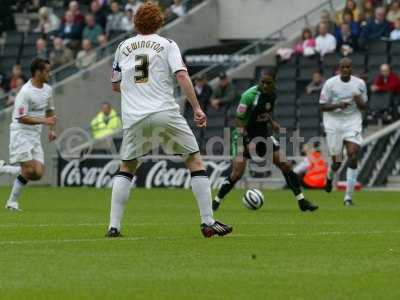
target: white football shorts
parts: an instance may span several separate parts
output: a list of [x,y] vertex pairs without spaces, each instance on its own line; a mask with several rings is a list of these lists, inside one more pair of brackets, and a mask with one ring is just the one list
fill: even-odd
[[199,147],[192,131],[183,116],[175,109],[157,112],[149,115],[133,125],[129,128],[123,130],[123,139],[121,149],[121,160],[132,160],[148,154],[152,150],[157,149],[161,146],[165,153],[176,155],[187,155],[199,152]]
[[14,129],[10,129],[10,142],[9,146],[10,164],[25,162],[29,161],[34,160],[44,163],[44,155],[42,146],[41,141],[41,133],[37,131],[32,130]]
[[363,141],[362,134],[362,122],[357,118],[345,120],[341,119],[334,120],[331,118],[328,120],[324,120],[324,125],[326,136],[328,149],[331,156],[340,155],[342,152],[344,141],[352,142],[361,146]]

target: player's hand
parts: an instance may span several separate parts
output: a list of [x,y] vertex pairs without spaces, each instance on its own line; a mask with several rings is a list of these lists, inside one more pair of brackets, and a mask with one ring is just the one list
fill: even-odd
[[273,121],[271,123],[272,126],[272,130],[277,133],[281,132],[280,131],[280,126],[277,122]]
[[57,117],[55,116],[50,116],[52,117],[47,117],[44,119],[44,123],[43,123],[44,125],[53,126],[55,125],[57,121]]
[[56,135],[55,131],[52,130],[48,132],[48,138],[49,142],[50,142],[54,141],[57,137],[57,133]]
[[207,118],[205,114],[201,108],[199,108],[194,110],[194,121],[196,124],[196,126],[202,128],[207,126]]
[[345,102],[341,102],[337,104],[338,108],[343,110],[347,108],[350,104],[351,103]]
[[216,110],[220,109],[219,108],[220,101],[217,99],[213,99],[211,102],[211,106]]
[[353,98],[354,102],[358,105],[362,105],[363,104],[363,100],[361,95],[359,94],[355,94],[354,96],[353,94]]

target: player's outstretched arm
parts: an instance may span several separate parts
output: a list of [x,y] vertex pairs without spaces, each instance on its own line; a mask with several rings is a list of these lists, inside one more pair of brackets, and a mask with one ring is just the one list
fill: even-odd
[[339,102],[341,103],[333,104],[328,103],[320,104],[320,109],[322,112],[326,112],[333,111],[337,109],[345,109],[351,104],[347,102]]
[[204,127],[207,125],[207,121],[205,113],[203,111],[200,106],[196,96],[192,82],[187,72],[187,71],[182,70],[177,72],[176,73],[176,78],[179,85],[181,89],[191,105],[194,113],[194,120],[196,123],[198,127]]
[[[49,124],[48,140],[51,142],[57,138],[56,132],[55,131],[56,123],[52,124],[54,125]],[[55,116],[55,111],[52,109],[46,111],[46,118],[56,117]],[[58,120],[56,119],[55,119],[56,121]]]
[[56,123],[57,119],[55,115],[48,117],[40,118],[42,117],[34,117],[26,115],[19,118],[18,117],[18,122],[22,124],[31,125],[41,125],[54,126]]
[[116,83],[112,83],[112,90],[116,92],[121,93],[120,82],[114,82]]

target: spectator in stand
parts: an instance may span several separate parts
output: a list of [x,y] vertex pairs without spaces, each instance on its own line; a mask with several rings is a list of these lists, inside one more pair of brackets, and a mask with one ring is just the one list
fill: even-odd
[[121,27],[122,27],[124,31],[129,32],[133,31],[134,27],[133,20],[133,11],[130,9],[126,10],[125,11],[125,16],[123,17]]
[[107,15],[105,6],[101,6],[98,2],[98,1],[95,0],[91,2],[90,7],[90,11],[95,17],[96,23],[99,24],[105,31],[107,20]]
[[181,0],[173,0],[173,3],[169,8],[170,11],[179,17],[181,17],[185,15],[185,10]]
[[363,28],[361,32],[361,41],[363,45],[367,42],[372,40],[376,40],[381,38],[384,37],[389,37],[390,33],[390,27],[391,29],[390,23],[385,20],[385,8],[381,7],[378,7],[375,11],[375,17],[374,19],[369,21]]
[[38,38],[36,41],[36,51],[35,56],[39,58],[41,58],[47,60],[49,59],[49,51],[47,47],[47,42],[46,40],[42,38]]
[[98,37],[98,44],[100,48],[98,51],[99,58],[100,57],[104,57],[109,55],[113,53],[114,49],[111,49],[111,47],[107,47],[108,43],[108,39],[106,35],[104,34],[103,34]]
[[382,64],[380,68],[380,73],[375,79],[373,83],[370,88],[371,92],[389,92],[393,93],[400,94],[400,79],[398,75],[397,75],[393,72],[388,64]]
[[394,41],[396,40],[400,40],[400,18],[399,18],[395,21],[394,26],[394,30],[391,32],[390,39]]
[[96,52],[92,47],[91,41],[87,39],[83,39],[82,42],[82,50],[79,51],[77,55],[76,62],[76,66],[81,69],[84,69],[90,66],[94,63],[96,62],[97,56]]
[[301,39],[298,43],[295,44],[294,49],[294,53],[298,55],[309,56],[315,55],[316,53],[315,46],[316,48],[316,42],[312,35],[312,31],[308,28],[304,28],[302,32]]
[[206,78],[204,76],[200,76],[194,80],[194,88],[200,105],[203,110],[203,111],[207,111],[208,105],[210,101],[213,92],[211,87],[207,82]]
[[357,3],[353,0],[347,0],[346,3],[345,7],[342,11],[337,14],[337,22],[338,24],[342,24],[344,21],[344,14],[349,13],[352,15],[354,21],[357,22],[360,20],[360,16],[361,12],[360,11],[357,7]]
[[128,0],[127,3],[124,8],[125,12],[126,11],[131,9],[134,16],[137,10],[143,3],[142,1],[138,0]]
[[70,62],[73,60],[73,54],[71,50],[65,46],[61,38],[57,37],[55,37],[53,41],[53,49],[50,54],[50,62],[53,69],[57,68]]
[[101,110],[91,122],[90,125],[92,136],[95,139],[100,139],[107,136],[111,135],[122,127],[121,119],[119,117],[116,111],[112,107],[110,103],[105,102],[101,104]]
[[[83,27],[85,19],[83,14],[82,14],[80,10],[78,1],[71,1],[68,6],[68,11],[70,11],[72,13],[73,17],[73,23],[77,25]],[[65,18],[63,21],[65,22]]]
[[8,89],[9,91],[15,89],[17,86],[17,80],[21,78],[25,83],[26,79],[23,75],[21,65],[19,64],[15,64],[12,69],[12,72],[10,77],[8,81]]
[[118,2],[114,1],[111,4],[111,14],[109,14],[107,18],[106,31],[107,35],[113,34],[115,32],[119,32],[123,31],[122,24],[122,20],[124,16],[120,9]]
[[65,44],[74,49],[76,49],[79,47],[79,43],[81,38],[81,26],[75,24],[74,21],[74,17],[72,12],[68,10],[65,14],[65,21],[62,26],[59,33],[59,37],[63,39]]
[[360,21],[368,22],[374,18],[374,5],[372,1],[368,0],[363,0],[362,5],[362,17],[360,17]]
[[39,23],[36,29],[33,31],[38,32],[45,34],[50,34],[58,31],[60,27],[60,19],[46,7],[41,7],[39,10]]
[[336,47],[336,40],[334,36],[328,32],[328,25],[325,23],[320,23],[319,26],[319,34],[317,38],[316,39],[316,50],[321,56],[322,57],[329,53],[331,53],[335,51]]
[[25,82],[23,78],[19,77],[21,78],[17,78],[15,82],[15,86],[14,88],[10,90],[10,93],[5,104],[7,105],[5,106],[10,106],[14,104],[15,100],[16,97],[20,89],[21,89]]
[[391,3],[387,14],[386,19],[388,22],[393,23],[398,19],[400,18],[400,1],[398,0],[396,0]]
[[332,21],[330,12],[326,10],[323,10],[321,13],[320,20],[319,24],[317,26],[317,32],[319,29],[319,25],[322,24],[323,23],[327,25],[327,29],[329,33],[334,34],[335,32],[335,26],[336,26],[335,22]]
[[336,38],[337,40],[337,51],[341,53],[343,56],[347,56],[351,54],[356,50],[358,46],[356,37],[352,35],[349,25],[344,23],[340,27],[340,31],[339,36],[338,34]]
[[324,79],[321,73],[322,72],[317,71],[313,73],[313,74],[311,82],[307,85],[306,90],[306,94],[310,95],[311,94],[315,93],[319,93],[322,89],[324,83]]
[[339,34],[340,36],[341,26],[343,24],[345,24],[349,25],[351,32],[352,36],[354,37],[358,37],[360,33],[360,27],[359,23],[354,21],[352,13],[349,12],[345,12],[343,15],[343,22],[339,24],[338,25],[336,29],[336,38]]
[[214,91],[212,97],[211,101],[211,105],[215,110],[219,110],[223,107],[228,108],[231,104],[235,104],[236,100],[237,100],[238,94],[236,88],[229,79],[226,73],[221,73],[219,76],[219,81],[218,85]]
[[103,29],[100,25],[96,23],[95,18],[93,14],[87,14],[85,20],[86,18],[86,25],[83,30],[82,37],[83,39],[87,39],[90,40],[93,45],[97,44],[98,40],[98,37],[103,33]]

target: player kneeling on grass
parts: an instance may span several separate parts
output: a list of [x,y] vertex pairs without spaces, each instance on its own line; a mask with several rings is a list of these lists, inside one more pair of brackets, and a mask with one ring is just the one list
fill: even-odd
[[18,164],[21,166],[14,166],[4,165],[3,161],[0,162],[0,173],[16,174],[17,177],[14,182],[11,193],[5,208],[12,210],[20,210],[18,202],[18,198],[24,186],[30,181],[40,180],[44,172],[44,157],[41,142],[41,135],[42,125],[47,125],[50,129],[48,135],[49,141],[53,141],[56,137],[54,130],[56,120],[52,98],[52,88],[46,83],[49,79],[50,69],[50,62],[37,57],[31,64],[31,73],[32,77],[21,89],[16,97],[12,120],[10,127],[10,143],[9,148],[11,164]]
[[332,163],[328,175],[326,187],[326,192],[331,193],[334,178],[341,165],[343,145],[347,149],[348,162],[346,176],[346,192],[344,198],[344,205],[349,206],[353,205],[352,196],[354,188],[357,182],[358,170],[358,156],[362,142],[362,113],[367,107],[366,103],[368,101],[366,84],[363,80],[352,75],[352,61],[348,58],[344,58],[340,60],[339,66],[340,74],[327,80],[323,87],[319,101],[321,110],[323,113],[323,120],[329,152],[332,157]]
[[[268,145],[257,141],[264,139],[272,142],[273,162],[281,171],[289,188],[292,190],[301,211],[314,211],[319,207],[306,200],[302,192],[299,178],[293,171],[291,167],[287,162],[282,160],[278,141],[273,136],[273,131],[279,132],[280,127],[271,117],[275,103],[276,98],[274,78],[268,74],[263,74],[258,85],[251,88],[244,92],[239,103],[236,114],[236,118],[237,128],[232,131],[232,147],[234,156],[232,173],[225,180],[213,202],[213,210],[217,210],[225,197],[233,188],[243,175],[245,171],[247,159],[251,158],[253,149],[259,157],[265,157],[268,151]],[[243,152],[238,147],[238,143],[243,142]]]
[[201,231],[206,238],[215,235],[222,236],[232,232],[232,228],[213,219],[210,183],[199,150],[196,140],[186,121],[179,112],[179,108],[173,96],[173,75],[177,79],[178,83],[193,108],[195,121],[198,127],[205,127],[207,122],[205,114],[200,107],[195,94],[193,86],[182,59],[179,48],[175,42],[164,38],[154,33],[163,25],[163,16],[158,6],[150,3],[141,5],[135,16],[135,29],[138,35],[123,41],[116,51],[112,78],[113,90],[121,93],[122,105],[123,140],[121,150],[122,165],[119,172],[115,177],[113,183],[109,229],[106,237],[121,237],[120,228],[124,209],[130,193],[132,179],[136,171],[138,164],[137,159],[147,154],[152,150],[162,145],[167,153],[184,155],[186,164],[191,173],[191,184],[193,193],[197,201],[201,218]]

